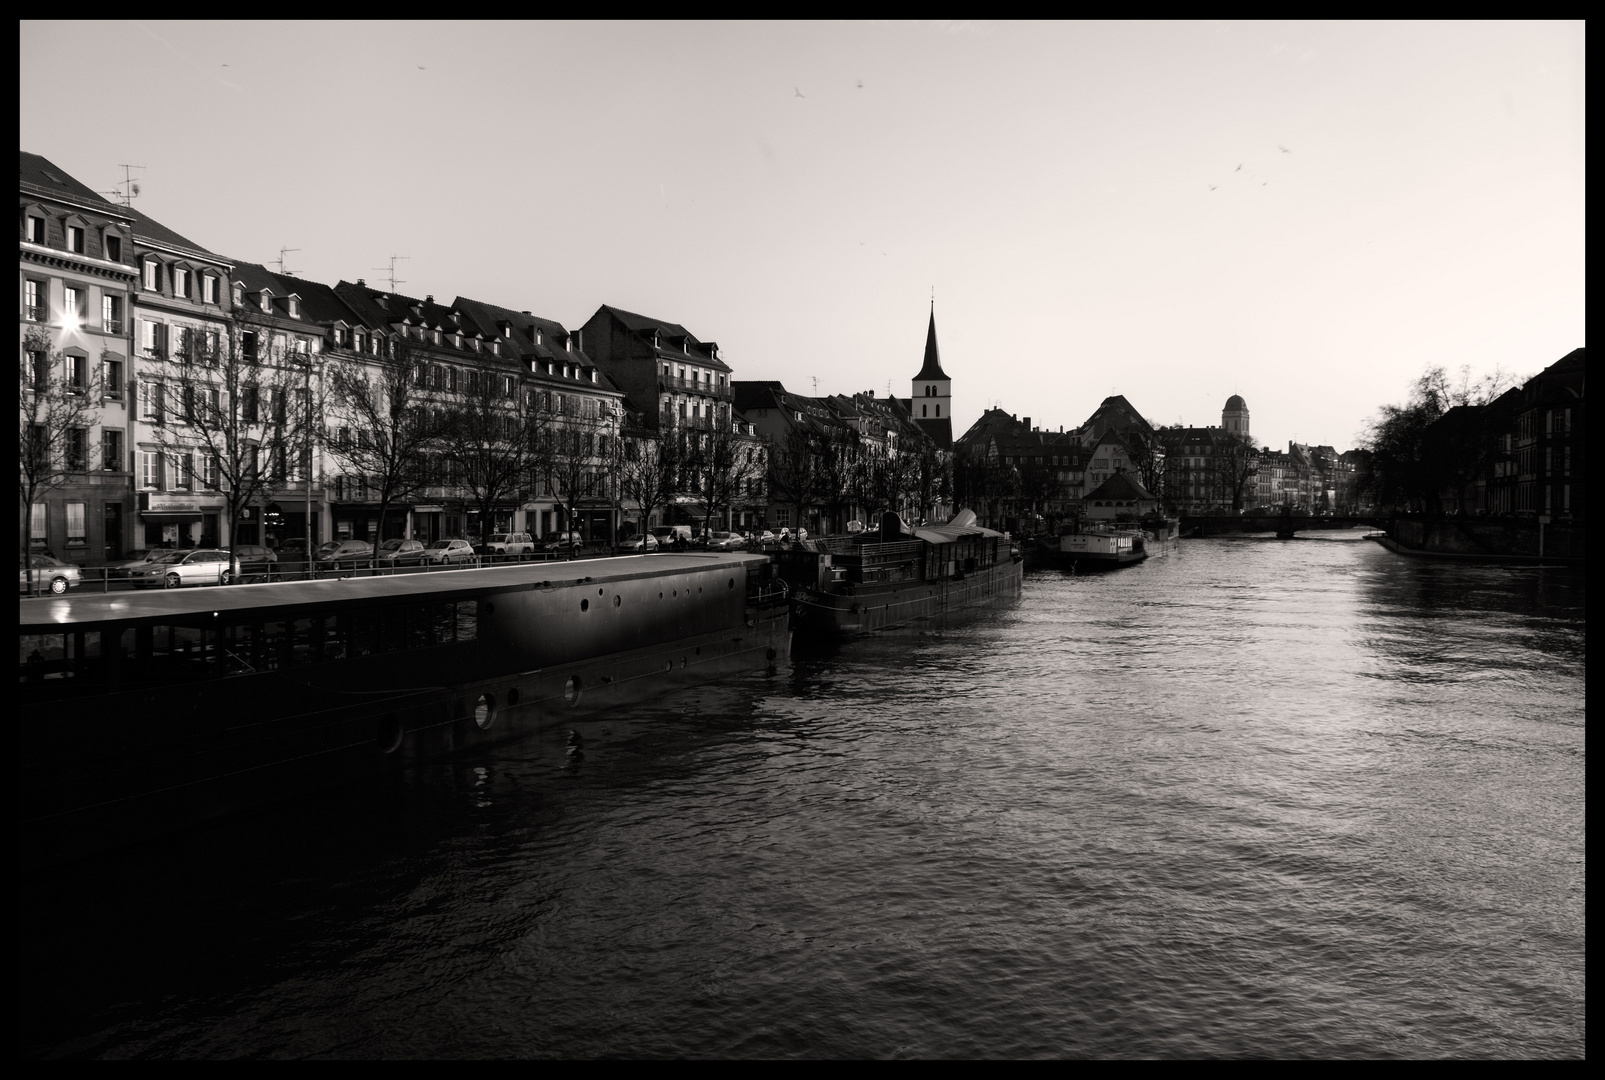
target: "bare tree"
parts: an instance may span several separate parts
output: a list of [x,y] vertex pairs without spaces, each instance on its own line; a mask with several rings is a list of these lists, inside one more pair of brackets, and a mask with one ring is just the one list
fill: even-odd
[[716,514],[730,508],[751,479],[762,475],[761,461],[748,451],[756,448],[756,440],[738,435],[730,429],[720,428],[711,431],[688,433],[686,468],[687,490],[703,501],[707,512],[704,528],[705,532],[711,531]]
[[856,431],[844,425],[831,427],[818,441],[820,459],[819,474],[819,488],[816,500],[825,515],[823,527],[826,532],[844,527],[846,512],[854,505],[860,459],[864,449]]
[[770,443],[768,450],[768,490],[775,499],[796,508],[798,522],[804,521],[807,508],[815,503],[823,491],[822,466],[822,442],[808,427],[798,424],[789,428],[783,441]]
[[643,535],[655,509],[668,504],[679,491],[681,466],[679,443],[671,434],[657,435],[644,430],[615,439],[614,467],[620,493],[637,504]]
[[1214,476],[1214,485],[1224,500],[1229,500],[1231,511],[1236,512],[1243,508],[1245,495],[1254,490],[1258,468],[1258,452],[1253,438],[1247,435],[1223,434],[1216,440],[1210,460]]
[[[537,467],[549,481],[551,489],[564,508],[566,529],[573,531],[578,501],[607,494],[602,468],[607,452],[611,426],[594,412],[597,407],[595,399],[567,397],[557,398],[543,392],[536,400],[540,404],[535,414]],[[558,412],[546,403],[562,400],[578,408],[576,412]],[[565,544],[565,554],[572,550]]]
[[914,471],[914,493],[921,519],[929,519],[938,505],[952,499],[953,471],[950,456],[939,448],[934,441],[927,439],[920,443],[915,454]]
[[346,472],[363,476],[365,484],[377,492],[379,500],[377,530],[372,540],[376,552],[382,543],[387,514],[391,503],[415,494],[431,482],[428,455],[445,430],[444,411],[424,387],[424,368],[405,339],[395,343],[392,355],[367,362],[349,359],[334,360],[327,368],[330,408],[326,421],[326,444]]
[[1119,437],[1128,459],[1137,472],[1143,487],[1156,496],[1164,496],[1165,452],[1157,432],[1133,426],[1119,432]]
[[184,482],[222,491],[229,524],[230,569],[227,580],[238,578],[237,535],[242,514],[256,499],[270,498],[301,471],[312,468],[306,440],[316,421],[308,387],[311,356],[303,352],[275,355],[266,345],[264,328],[235,316],[225,341],[220,332],[191,330],[179,335],[171,352],[150,362],[159,379],[141,385],[141,391],[156,396],[146,404],[146,414],[154,418],[153,437]]
[[480,515],[481,542],[486,544],[493,529],[492,514],[497,503],[524,500],[531,477],[542,474],[542,452],[548,444],[549,414],[542,408],[535,392],[524,390],[516,365],[504,364],[469,371],[466,391],[455,400],[448,412],[438,441],[452,465],[455,478],[466,488]]
[[91,371],[89,359],[55,350],[49,330],[32,326],[24,336],[23,345],[26,358],[20,369],[19,489],[24,527],[21,563],[26,568],[32,549],[32,508],[42,494],[66,484],[72,473],[86,471],[90,466],[89,431],[97,417],[103,389],[101,370]]

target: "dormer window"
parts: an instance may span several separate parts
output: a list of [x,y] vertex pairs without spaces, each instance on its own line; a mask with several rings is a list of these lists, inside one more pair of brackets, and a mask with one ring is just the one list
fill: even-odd
[[232,301],[235,306],[243,306],[244,298],[244,292],[241,285],[235,284],[232,290]]
[[214,305],[218,304],[219,288],[219,280],[214,275],[202,275],[202,298],[204,303]]
[[590,381],[593,383],[598,383],[597,372],[596,368],[592,368],[589,372]]
[[264,290],[260,293],[259,300],[259,306],[261,311],[265,313],[271,313],[272,293],[268,290]]
[[191,288],[191,270],[181,266],[175,266],[171,269],[170,278],[172,289],[172,296],[177,297],[189,297]]
[[27,216],[27,229],[26,238],[28,242],[43,245],[46,241],[46,222],[42,213],[38,215],[29,212]]
[[142,287],[148,291],[160,291],[160,264],[152,258],[147,258],[142,261]]
[[291,318],[300,318],[299,307],[299,298],[293,295],[287,299],[288,314]]
[[68,225],[66,228],[67,250],[72,253],[83,254],[85,250],[85,229],[81,226]]

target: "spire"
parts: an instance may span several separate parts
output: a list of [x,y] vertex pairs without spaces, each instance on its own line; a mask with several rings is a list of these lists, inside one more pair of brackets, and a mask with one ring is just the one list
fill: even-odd
[[919,373],[915,376],[915,380],[950,380],[942,370],[940,365],[934,318],[934,302],[933,300],[923,365]]

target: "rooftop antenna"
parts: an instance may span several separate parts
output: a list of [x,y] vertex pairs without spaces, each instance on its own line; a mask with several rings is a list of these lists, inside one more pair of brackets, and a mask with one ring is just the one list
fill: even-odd
[[[397,279],[395,276],[395,263],[400,260],[405,260],[411,258],[406,256],[393,255],[390,256],[390,264],[387,271],[390,284],[390,291],[394,292],[397,284],[405,283],[404,279]],[[381,272],[386,271],[386,268],[372,268],[377,272]]]
[[811,376],[813,387],[813,396],[818,397],[818,381],[817,376]]
[[119,167],[125,169],[125,179],[116,186],[116,190],[101,193],[117,197],[123,206],[127,207],[131,205],[131,201],[140,194],[140,187],[131,177],[131,169],[145,169],[143,165],[120,163]]
[[295,249],[281,246],[277,261],[279,275],[294,276],[294,272],[285,269],[284,260],[285,254],[289,252],[297,252],[302,249]]

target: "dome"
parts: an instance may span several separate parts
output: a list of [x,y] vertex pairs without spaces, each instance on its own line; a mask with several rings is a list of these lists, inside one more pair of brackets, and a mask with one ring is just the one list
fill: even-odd
[[1234,394],[1227,401],[1223,410],[1247,410],[1247,405],[1243,398]]

